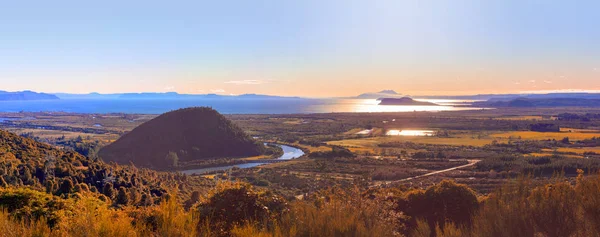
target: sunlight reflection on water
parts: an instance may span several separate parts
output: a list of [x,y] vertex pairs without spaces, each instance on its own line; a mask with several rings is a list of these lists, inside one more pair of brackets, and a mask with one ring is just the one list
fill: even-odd
[[[51,112],[56,111],[82,113],[125,113],[158,114],[182,108],[200,106],[206,106],[211,107],[224,114],[283,114],[306,113],[325,113],[372,112],[381,112],[446,111],[480,110],[481,108],[466,107],[473,101],[447,100],[429,100],[415,99],[421,101],[428,101],[438,104],[438,106],[408,106],[378,105],[379,101],[375,99],[305,99],[297,98],[275,99],[240,99],[234,96],[233,98],[205,99],[86,99],[69,99],[38,101],[0,101],[0,112],[38,112],[42,111]],[[463,105],[456,108],[452,105]]]
[[434,135],[434,131],[430,130],[398,130],[392,129],[394,130],[388,130],[386,134],[386,135],[391,136],[432,136]]
[[455,107],[452,105],[468,105],[474,101],[446,100],[427,100],[419,99],[419,101],[426,101],[438,104],[437,106],[427,106],[385,105],[379,105],[379,101],[374,99],[341,99],[332,104],[322,105],[322,108],[317,108],[322,112],[411,112],[415,111],[419,112],[426,111],[430,112],[447,111],[479,110],[483,108],[469,107]]

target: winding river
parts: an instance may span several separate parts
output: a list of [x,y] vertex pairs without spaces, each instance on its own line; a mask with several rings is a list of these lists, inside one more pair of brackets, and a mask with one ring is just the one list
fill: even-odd
[[[190,175],[195,174],[203,174],[216,171],[222,171],[231,169],[237,167],[242,169],[246,168],[250,168],[266,164],[268,163],[262,163],[258,162],[256,163],[247,163],[235,165],[226,166],[212,167],[205,168],[195,169],[180,171],[179,172]],[[302,150],[294,147],[278,144],[274,144],[282,148],[284,154],[277,158],[279,160],[289,160],[298,158],[306,154]]]

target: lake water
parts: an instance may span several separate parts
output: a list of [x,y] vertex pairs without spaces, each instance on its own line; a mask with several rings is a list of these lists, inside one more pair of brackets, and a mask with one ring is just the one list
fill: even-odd
[[224,114],[279,114],[312,113],[351,112],[387,112],[440,111],[473,110],[482,108],[456,107],[452,105],[464,105],[464,101],[458,101],[446,100],[439,102],[440,106],[402,106],[378,105],[378,101],[374,99],[300,99],[296,98],[274,99],[244,99],[232,97],[234,98],[206,99],[112,99],[70,99],[35,101],[0,101],[0,112],[63,112],[86,113],[127,113],[150,114],[159,114],[182,108],[200,106],[206,106],[211,107]]
[[[267,163],[245,163],[243,164],[227,166],[213,167],[196,169],[181,171],[179,172],[190,175],[195,174],[203,174],[216,171],[223,171],[231,169],[237,167],[242,169],[256,167]],[[275,144],[279,146],[283,149],[284,154],[276,159],[281,160],[289,160],[298,158],[306,154],[302,150],[297,148],[285,145]]]

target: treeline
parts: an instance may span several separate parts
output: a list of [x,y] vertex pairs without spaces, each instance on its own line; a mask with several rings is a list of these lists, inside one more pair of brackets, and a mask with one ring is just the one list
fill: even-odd
[[562,113],[557,115],[557,119],[561,121],[577,121],[588,122],[594,120],[600,120],[600,114],[598,113],[574,114],[576,113]]
[[98,140],[92,141],[89,139],[84,140],[83,137],[79,136],[75,138],[69,139],[63,136],[56,139],[55,144],[72,150],[87,157],[96,158],[98,152],[103,145]]
[[344,147],[338,146],[332,146],[331,151],[323,151],[311,152],[309,155],[310,158],[342,158],[355,157],[355,154],[353,153],[348,149]]
[[579,169],[584,171],[587,173],[595,173],[600,171],[600,159],[585,159],[567,158],[560,155],[544,156],[532,157],[534,156],[526,156],[511,154],[500,154],[498,155],[484,159],[476,164],[476,168],[481,171],[490,171],[503,172],[511,176],[515,176],[521,174],[530,174],[536,176],[551,176],[556,173],[563,173],[567,175],[575,175]]

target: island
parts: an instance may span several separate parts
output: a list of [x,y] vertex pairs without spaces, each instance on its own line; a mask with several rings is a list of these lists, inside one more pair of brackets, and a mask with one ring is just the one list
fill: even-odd
[[404,97],[400,98],[379,98],[378,100],[380,101],[379,105],[400,105],[419,106],[438,106],[438,104],[432,103],[431,102],[417,101],[411,98],[407,97]]

